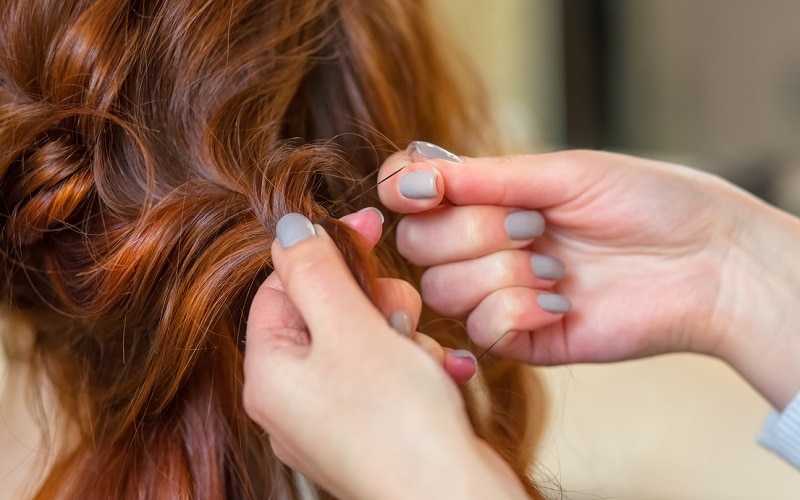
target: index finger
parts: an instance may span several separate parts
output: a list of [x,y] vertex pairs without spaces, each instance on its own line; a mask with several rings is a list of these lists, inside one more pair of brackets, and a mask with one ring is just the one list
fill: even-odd
[[377,178],[379,196],[387,208],[398,213],[415,213],[428,210],[440,204],[444,197],[444,181],[436,168],[432,164],[413,160],[406,152],[397,152],[390,156],[381,166]]
[[[460,157],[461,161],[456,162],[440,158],[425,158],[417,153],[397,153],[386,160],[379,173],[379,180],[399,166],[406,165],[405,169],[378,188],[379,196],[386,207],[399,213],[417,213],[423,204],[429,209],[435,207],[443,198],[456,205],[495,205],[534,209],[539,209],[558,205],[575,199],[598,182],[607,172],[608,161],[614,155],[598,152],[576,151],[565,151],[552,153],[479,158]],[[424,200],[410,200],[401,193],[399,187],[408,172],[414,172],[417,177],[424,171],[436,177],[439,190],[434,197]]]

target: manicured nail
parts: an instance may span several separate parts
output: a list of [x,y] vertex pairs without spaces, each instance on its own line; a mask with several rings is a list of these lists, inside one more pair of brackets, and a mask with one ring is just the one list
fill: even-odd
[[554,280],[561,279],[565,273],[565,265],[559,260],[553,257],[543,255],[533,254],[530,259],[531,266],[535,275],[542,279]]
[[467,350],[453,350],[449,353],[456,357],[471,360],[473,364],[477,365],[477,360],[474,354]]
[[571,305],[570,300],[561,295],[552,293],[542,293],[537,296],[537,301],[540,307],[545,311],[557,314],[568,313],[571,309]]
[[524,240],[540,236],[544,231],[545,223],[544,219],[540,213],[535,211],[519,211],[508,214],[505,220],[505,228],[510,239],[515,240]]
[[453,162],[461,162],[460,157],[448,151],[441,147],[431,143],[423,141],[413,141],[408,146],[406,152],[409,157],[415,151],[420,155],[426,158],[433,159],[441,159]]
[[406,198],[411,199],[429,199],[437,197],[436,182],[436,172],[426,171],[415,171],[404,175],[399,181],[398,185],[400,193]]
[[410,337],[413,331],[413,321],[409,313],[403,310],[397,310],[390,315],[388,319],[389,325],[403,336]]
[[378,209],[374,207],[367,207],[360,210],[358,211],[361,212],[372,211],[377,212],[377,213],[380,217],[380,219],[382,224],[385,222],[385,218],[382,212]]
[[314,236],[316,233],[313,224],[303,215],[296,213],[288,213],[279,220],[276,226],[276,236],[282,248],[288,248],[304,240]]

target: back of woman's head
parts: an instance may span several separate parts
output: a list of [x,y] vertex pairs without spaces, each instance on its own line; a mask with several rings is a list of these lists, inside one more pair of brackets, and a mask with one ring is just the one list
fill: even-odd
[[[417,272],[396,256],[390,236],[369,256],[360,251],[357,238],[334,218],[358,208],[344,201],[375,179],[369,177],[396,146],[420,137],[469,153],[478,137],[483,108],[450,76],[451,63],[433,36],[426,9],[416,0],[169,0],[15,0],[0,10],[0,292],[7,307],[25,317],[36,334],[28,362],[52,384],[74,437],[58,439],[57,456],[38,489],[38,497],[139,498],[209,497],[292,498],[298,494],[292,476],[270,453],[267,439],[242,411],[240,392],[244,324],[250,298],[270,269],[271,232],[281,215],[295,210],[329,227],[368,290],[374,264],[384,273],[414,279]],[[518,366],[490,358],[480,380],[487,390],[479,405],[466,393],[475,429],[524,475],[536,424],[529,421],[530,378]],[[437,321],[429,333],[453,348],[466,343],[463,337]],[[358,199],[360,205],[379,203],[371,194]]]

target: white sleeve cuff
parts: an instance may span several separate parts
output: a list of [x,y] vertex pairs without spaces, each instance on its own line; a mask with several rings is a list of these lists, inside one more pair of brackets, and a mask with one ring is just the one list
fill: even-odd
[[765,421],[757,441],[763,446],[779,455],[796,467],[800,469],[800,394],[798,394],[788,406],[780,413],[772,411]]

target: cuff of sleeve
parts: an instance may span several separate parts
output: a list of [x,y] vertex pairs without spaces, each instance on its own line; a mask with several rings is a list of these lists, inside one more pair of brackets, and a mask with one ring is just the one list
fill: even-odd
[[800,395],[799,393],[781,414],[773,410],[766,420],[761,430],[758,441],[761,445],[777,454],[800,470]]

